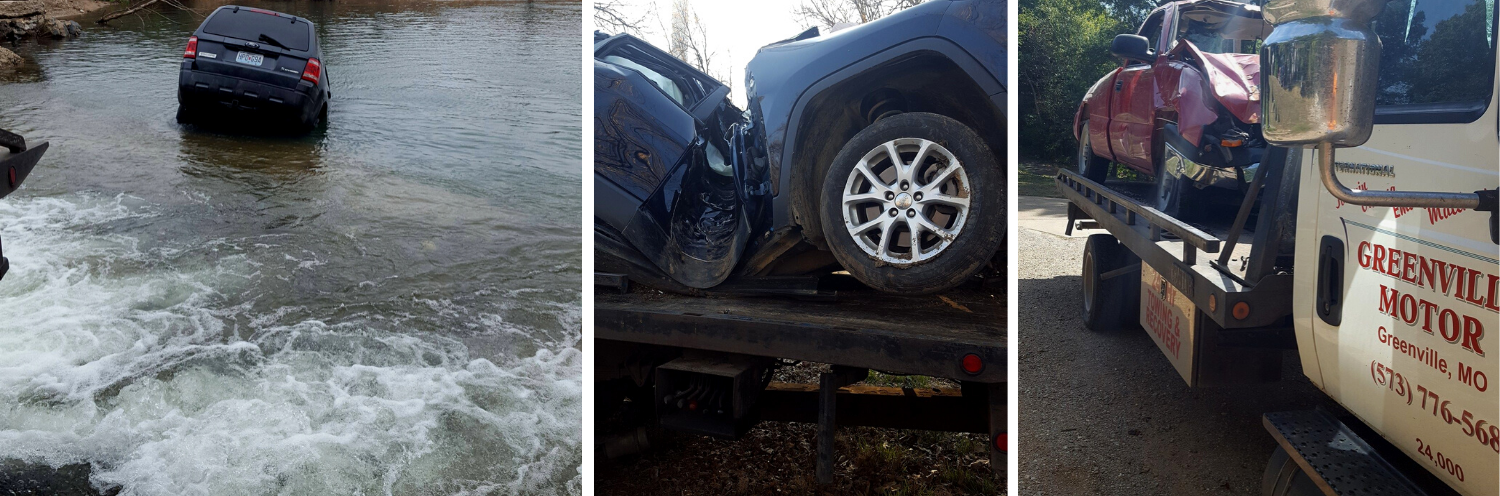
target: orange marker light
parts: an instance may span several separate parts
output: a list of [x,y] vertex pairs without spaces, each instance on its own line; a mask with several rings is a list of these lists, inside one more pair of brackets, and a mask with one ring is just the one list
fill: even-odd
[[1237,302],[1232,309],[1232,314],[1236,320],[1245,320],[1249,315],[1251,310],[1247,302]]

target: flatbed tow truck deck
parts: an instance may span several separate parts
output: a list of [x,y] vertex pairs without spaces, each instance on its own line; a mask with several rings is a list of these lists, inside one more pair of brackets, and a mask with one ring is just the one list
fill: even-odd
[[[817,472],[820,482],[832,482],[834,431],[840,425],[989,433],[992,468],[1005,467],[1007,344],[1004,294],[972,288],[925,296],[892,295],[866,289],[845,289],[808,296],[682,296],[643,288],[624,292],[596,289],[594,308],[596,349],[607,354],[611,348],[644,345],[719,356],[743,356],[833,364],[833,372],[821,374],[818,386],[769,382],[756,397],[756,420],[815,422],[819,423]],[[921,375],[950,379],[963,385],[958,389],[910,389],[856,386],[872,370],[895,375]]]

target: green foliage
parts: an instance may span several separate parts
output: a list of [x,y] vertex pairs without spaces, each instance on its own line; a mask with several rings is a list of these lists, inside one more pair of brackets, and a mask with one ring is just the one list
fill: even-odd
[[908,375],[892,375],[871,371],[868,378],[864,382],[869,385],[887,387],[893,387],[912,388],[919,389],[933,387],[933,382],[931,378],[926,376]]
[[1020,4],[1018,26],[1019,35],[1018,76],[1021,127],[1019,131],[1022,153],[1030,157],[1068,161],[1077,148],[1072,132],[1073,117],[1088,88],[1118,66],[1119,62],[1108,53],[1109,44],[1117,34],[1134,32],[1154,3],[1149,0],[1024,0]]

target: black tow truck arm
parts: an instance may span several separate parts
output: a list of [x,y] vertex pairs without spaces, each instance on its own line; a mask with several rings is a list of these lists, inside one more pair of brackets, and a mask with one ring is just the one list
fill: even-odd
[[[0,155],[0,198],[7,196],[18,188],[35,166],[48,148],[49,144],[45,142],[33,147],[28,148],[23,137],[5,130],[0,130],[0,147],[5,148],[5,153]],[[9,260],[3,256],[3,244],[0,244],[0,279],[3,279],[9,268]]]

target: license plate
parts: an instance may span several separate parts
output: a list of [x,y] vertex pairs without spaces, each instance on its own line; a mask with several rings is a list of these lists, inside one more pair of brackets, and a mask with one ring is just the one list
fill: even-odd
[[236,62],[259,67],[264,63],[264,56],[261,54],[246,52],[238,52],[235,58]]

